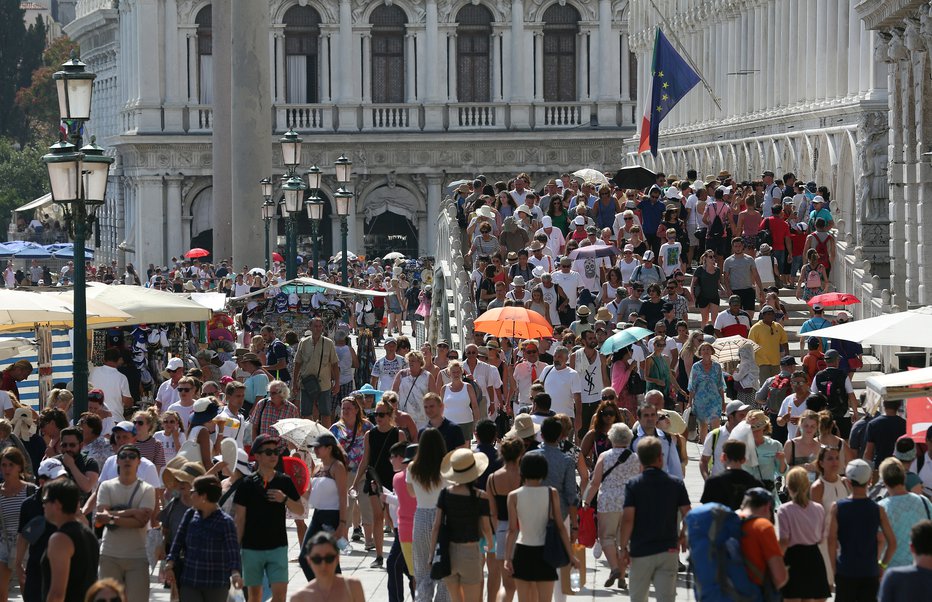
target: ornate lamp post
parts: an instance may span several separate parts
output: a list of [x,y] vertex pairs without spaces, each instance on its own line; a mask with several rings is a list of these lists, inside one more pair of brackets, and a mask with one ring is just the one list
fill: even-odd
[[[301,210],[301,203],[303,203],[303,196],[290,205],[288,201],[288,191],[296,193],[298,183],[291,180],[298,180],[303,188],[300,189],[302,194],[306,187],[301,179],[295,176],[296,167],[301,163],[302,138],[292,129],[285,133],[280,140],[283,165],[288,169],[282,189],[286,196],[285,201],[285,208],[288,214],[286,245],[286,275],[289,280],[295,278],[297,274],[297,244],[294,223],[294,214]],[[285,187],[290,183],[292,187],[289,190]]]
[[318,234],[319,224],[322,218],[324,204],[317,196],[313,196],[305,205],[308,217],[310,219],[312,227],[312,239],[313,243],[312,260],[312,276],[316,278],[318,274],[319,251]]
[[276,207],[271,198],[273,186],[270,178],[265,178],[259,182],[261,191],[264,201],[261,207],[261,215],[264,222],[265,236],[265,266],[267,272],[271,266],[270,247],[270,225],[277,212]]
[[343,153],[335,162],[336,178],[340,186],[335,195],[337,211],[341,221],[341,239],[342,247],[341,270],[341,286],[348,286],[348,253],[347,244],[348,228],[347,219],[350,213],[350,207],[353,194],[346,190],[346,185],[350,182],[352,175],[352,162]]
[[82,147],[83,124],[90,119],[94,74],[86,71],[85,64],[74,55],[53,75],[58,95],[60,117],[70,141],[61,140],[50,148],[50,152],[42,158],[48,171],[52,200],[62,206],[67,221],[73,230],[75,265],[73,375],[74,409],[78,416],[87,409],[88,378],[85,247],[88,221],[93,219],[97,208],[105,203],[109,171],[113,158],[104,156],[104,152],[92,138],[90,144]]
[[299,177],[292,175],[281,187],[283,194],[283,213],[287,215],[286,229],[288,245],[288,254],[286,264],[286,277],[290,280],[296,278],[297,274],[295,231],[295,216],[301,210],[304,203],[304,193],[307,189],[306,183]]

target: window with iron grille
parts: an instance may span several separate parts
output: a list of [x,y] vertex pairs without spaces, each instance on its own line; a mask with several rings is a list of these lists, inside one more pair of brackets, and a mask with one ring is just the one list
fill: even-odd
[[491,94],[492,14],[485,6],[468,4],[458,12],[456,19],[457,23],[457,97],[460,102],[490,102]]
[[197,68],[198,96],[200,104],[212,104],[212,7],[208,5],[200,10],[196,16],[195,21],[197,28]]
[[370,19],[371,29],[371,94],[373,103],[403,103],[405,99],[405,55],[404,51],[406,16],[402,9],[393,5],[381,5],[373,11]]
[[580,14],[573,6],[554,4],[545,11],[543,17],[543,97],[546,102],[571,102],[577,100],[577,59],[576,40],[579,29]]

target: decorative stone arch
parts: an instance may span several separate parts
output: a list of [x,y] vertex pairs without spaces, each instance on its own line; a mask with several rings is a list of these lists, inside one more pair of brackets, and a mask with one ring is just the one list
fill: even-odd
[[736,170],[737,162],[737,155],[736,148],[734,143],[728,143],[727,154],[727,159],[724,163],[719,169],[723,169]]
[[460,10],[468,5],[480,5],[489,10],[492,15],[492,22],[502,22],[507,21],[510,17],[510,8],[507,15],[500,9],[506,5],[506,3],[497,4],[489,0],[455,0],[451,5],[449,9],[449,14],[445,19],[440,14],[440,23],[449,24],[457,23],[456,18]]
[[631,12],[627,10],[629,7],[629,0],[614,0],[612,8],[612,20],[614,24],[621,23],[626,26],[629,13]]
[[321,24],[337,24],[339,21],[339,15],[332,9],[338,4],[334,2],[323,2],[319,0],[285,0],[278,2],[273,2],[270,6],[270,13],[271,23],[273,27],[284,25],[284,16],[289,10],[295,6],[308,6],[317,11],[321,18]]
[[858,228],[855,175],[857,167],[855,163],[857,159],[856,147],[849,131],[839,135],[839,145],[836,168],[832,170],[837,174],[832,189],[832,199],[830,203],[830,209],[835,217],[837,227],[839,219],[844,222],[844,227],[840,229],[842,234],[851,233],[858,244],[860,240],[860,228]]
[[796,153],[795,145],[792,137],[787,135],[781,139],[782,141],[782,151],[781,156],[783,160],[783,168],[788,171],[796,172],[797,177],[802,178],[803,174],[799,173],[799,165],[798,157]]
[[766,146],[770,149],[770,156],[773,163],[773,170],[776,172],[781,172],[781,176],[784,171],[785,165],[783,161],[783,156],[780,152],[778,139],[774,138],[770,138],[767,142]]
[[812,141],[808,135],[802,135],[795,139],[798,140],[797,153],[800,158],[799,163],[799,167],[807,170],[806,179],[813,179],[815,168],[815,153]]
[[378,189],[383,187],[392,188],[401,188],[405,190],[415,198],[417,202],[416,210],[421,212],[426,211],[427,203],[426,197],[417,185],[407,177],[402,177],[386,176],[381,178],[377,177],[373,178],[358,191],[358,196],[359,202],[355,209],[357,215],[361,214],[365,214],[364,208],[368,197]]
[[580,16],[580,21],[598,21],[597,2],[577,2],[565,0],[532,0],[525,5],[530,5],[525,10],[525,21],[531,23],[538,23],[542,22],[543,16],[547,9],[556,4],[562,5],[569,5],[576,9]]
[[717,164],[712,160],[710,170],[712,172],[722,169],[725,163],[725,157],[723,151],[723,146],[720,144],[715,144],[715,151],[717,159]]
[[420,23],[424,15],[424,10],[407,0],[381,0],[383,1],[371,2],[360,12],[353,14],[354,20],[353,25],[368,25],[371,20],[371,16],[374,10],[380,6],[387,5],[397,6],[405,13],[408,25]]
[[182,6],[179,6],[179,25],[181,26],[192,27],[196,25],[195,20],[198,14],[203,8],[212,6],[215,0],[198,0],[198,1],[191,3],[186,11]]
[[210,178],[196,178],[191,186],[187,190],[183,196],[181,212],[183,216],[191,216],[194,204],[197,198],[203,191],[212,187],[212,182]]

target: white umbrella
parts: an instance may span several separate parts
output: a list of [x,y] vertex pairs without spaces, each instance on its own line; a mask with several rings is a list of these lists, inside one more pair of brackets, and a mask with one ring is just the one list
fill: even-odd
[[320,435],[326,433],[330,433],[328,429],[319,423],[309,419],[289,418],[280,420],[272,425],[272,426],[282,439],[298,448],[304,447],[310,444]]
[[858,321],[854,321],[818,330],[818,337],[844,340],[869,345],[888,345],[932,349],[932,339],[927,335],[932,329],[932,306],[926,306],[913,310],[883,315]]
[[[211,316],[211,310],[179,294],[139,286],[125,285],[90,285],[86,290],[87,300],[95,300],[120,310],[130,316],[126,324],[208,321]],[[62,295],[71,298],[71,292]]]
[[[357,255],[348,250],[347,255],[348,260],[352,261],[357,259]],[[331,258],[338,261],[342,259],[343,255],[341,250]]]
[[608,178],[601,172],[595,169],[589,168],[584,168],[572,173],[573,176],[583,180],[583,182],[590,182],[598,184],[608,184]]
[[717,339],[712,345],[715,352],[713,359],[721,363],[739,360],[739,351],[742,347],[751,345],[755,352],[761,347],[755,342],[738,335]]
[[250,270],[249,270],[248,274],[264,276],[266,275],[266,271],[261,268],[257,267]]
[[[72,301],[63,295],[22,291],[2,290],[0,294],[0,332],[9,331],[30,330],[37,324],[46,324],[54,328],[72,328],[74,323],[74,310]],[[88,302],[85,313],[89,326],[121,324],[126,322],[127,315],[110,306]]]
[[473,180],[464,179],[460,179],[462,180],[457,180],[449,183],[447,184],[447,188],[456,188],[464,184],[471,184]]
[[11,337],[9,338],[0,338],[0,360],[4,360],[28,354],[34,353],[36,349],[36,341],[18,337]]
[[391,252],[387,254],[382,258],[385,260],[393,260],[401,258],[402,259],[406,257],[405,255],[399,252],[395,251],[396,252]]

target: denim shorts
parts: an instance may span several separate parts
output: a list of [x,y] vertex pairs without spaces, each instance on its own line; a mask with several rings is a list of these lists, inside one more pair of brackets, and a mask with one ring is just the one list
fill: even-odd
[[268,575],[269,584],[288,582],[288,565],[287,546],[266,550],[242,549],[242,577],[246,587],[256,587],[263,585],[263,575]]
[[300,410],[301,416],[311,416],[316,405],[319,413],[319,417],[332,417],[331,398],[331,389],[322,390],[314,396],[307,394],[302,389],[300,401]]

